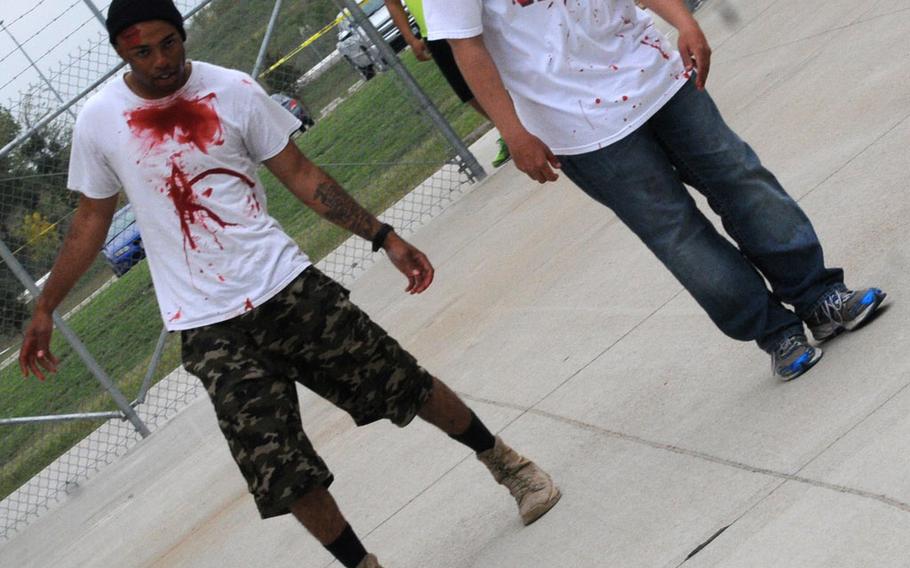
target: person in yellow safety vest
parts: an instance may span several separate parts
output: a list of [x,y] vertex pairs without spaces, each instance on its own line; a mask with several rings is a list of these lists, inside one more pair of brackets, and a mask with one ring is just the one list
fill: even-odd
[[[425,61],[434,60],[442,73],[462,102],[470,104],[476,111],[489,120],[489,116],[476,99],[459,70],[447,41],[429,41],[422,38],[428,38],[428,31],[423,13],[423,0],[404,0],[410,13],[414,18],[419,28],[421,37],[417,37],[412,31],[407,14],[401,0],[384,0],[392,18],[406,42],[410,46],[418,61]],[[499,151],[492,163],[493,167],[498,167],[507,162],[511,157],[508,147],[500,136],[498,140]]]

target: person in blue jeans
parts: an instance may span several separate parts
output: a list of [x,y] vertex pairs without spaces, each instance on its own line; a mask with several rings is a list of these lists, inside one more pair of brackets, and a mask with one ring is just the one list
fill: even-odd
[[[639,0],[680,31],[676,48],[655,27],[649,15],[632,0],[576,0],[572,2],[528,0],[425,0],[425,13],[432,40],[447,39],[469,85],[502,134],[519,169],[540,183],[556,180],[559,168],[590,197],[612,209],[664,263],[726,335],[739,340],[753,340],[771,355],[773,374],[786,381],[803,374],[821,358],[822,350],[807,341],[805,325],[818,343],[868,322],[886,296],[878,288],[847,289],[842,269],[826,267],[821,246],[808,217],[761,162],[753,150],[728,127],[704,87],[709,74],[711,51],[707,40],[683,0]],[[733,242],[722,236],[696,206],[684,183],[705,195]]]

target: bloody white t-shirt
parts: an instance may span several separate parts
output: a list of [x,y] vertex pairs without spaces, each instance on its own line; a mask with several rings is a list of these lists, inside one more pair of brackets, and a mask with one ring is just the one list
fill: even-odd
[[176,93],[161,100],[144,100],[132,92],[121,77],[90,98],[78,116],[73,138],[68,187],[91,198],[109,198],[124,189],[132,205],[146,252],[162,317],[169,330],[189,329],[233,318],[263,303],[284,288],[311,263],[308,258],[266,211],[266,194],[256,172],[261,162],[278,154],[289,142],[289,136],[301,123],[267,95],[247,74],[195,61],[188,82]]
[[423,0],[430,39],[461,39],[481,35],[511,96],[521,123],[557,154],[581,154],[606,146],[628,135],[654,115],[685,83],[689,76],[675,47],[655,27],[650,17],[630,0]]

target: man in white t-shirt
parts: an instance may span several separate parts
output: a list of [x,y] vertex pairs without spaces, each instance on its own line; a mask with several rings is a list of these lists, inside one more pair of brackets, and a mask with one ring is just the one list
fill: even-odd
[[183,19],[171,0],[113,0],[106,21],[112,43],[131,69],[91,98],[80,113],[74,130],[68,187],[82,194],[67,238],[37,304],[19,356],[24,375],[55,371],[58,362],[51,352],[52,313],[98,253],[108,229],[122,189],[130,199],[143,240],[162,317],[168,329],[181,332],[183,363],[187,370],[199,377],[213,401],[220,427],[263,517],[292,513],[347,568],[376,568],[376,556],[368,555],[327,490],[334,478],[302,430],[295,383],[299,382],[348,412],[359,426],[385,418],[403,427],[418,415],[475,451],[497,480],[511,491],[525,524],[534,522],[557,502],[561,494],[546,473],[496,438],[450,389],[419,366],[414,358],[350,301],[347,290],[321,273],[266,211],[266,195],[256,172],[263,163],[292,193],[321,216],[372,242],[374,251],[384,249],[392,263],[408,278],[407,292],[422,293],[433,281],[433,268],[425,256],[356,203],[334,180],[304,157],[289,137],[301,125],[245,73],[185,59]]
[[[682,0],[639,0],[679,30],[678,51],[655,27],[650,17],[630,0],[425,0],[425,15],[432,40],[447,39],[473,92],[492,118],[511,151],[516,166],[540,183],[558,179],[554,169],[560,169],[593,199],[611,208],[644,242],[674,274],[726,335],[741,340],[753,340],[772,356],[772,373],[786,381],[801,375],[821,358],[821,349],[809,344],[803,329],[806,323],[818,343],[868,322],[886,296],[877,287],[854,291],[845,288],[842,270],[825,268],[821,246],[807,217],[748,146],[727,127],[704,87],[709,71],[711,50],[704,35]],[[696,206],[683,183],[703,193],[737,246],[721,236]]]

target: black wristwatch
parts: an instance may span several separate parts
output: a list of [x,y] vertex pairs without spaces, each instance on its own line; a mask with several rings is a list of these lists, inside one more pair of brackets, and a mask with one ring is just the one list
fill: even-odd
[[377,232],[372,239],[372,251],[377,252],[381,249],[389,233],[393,232],[394,228],[390,224],[383,223],[379,230]]

